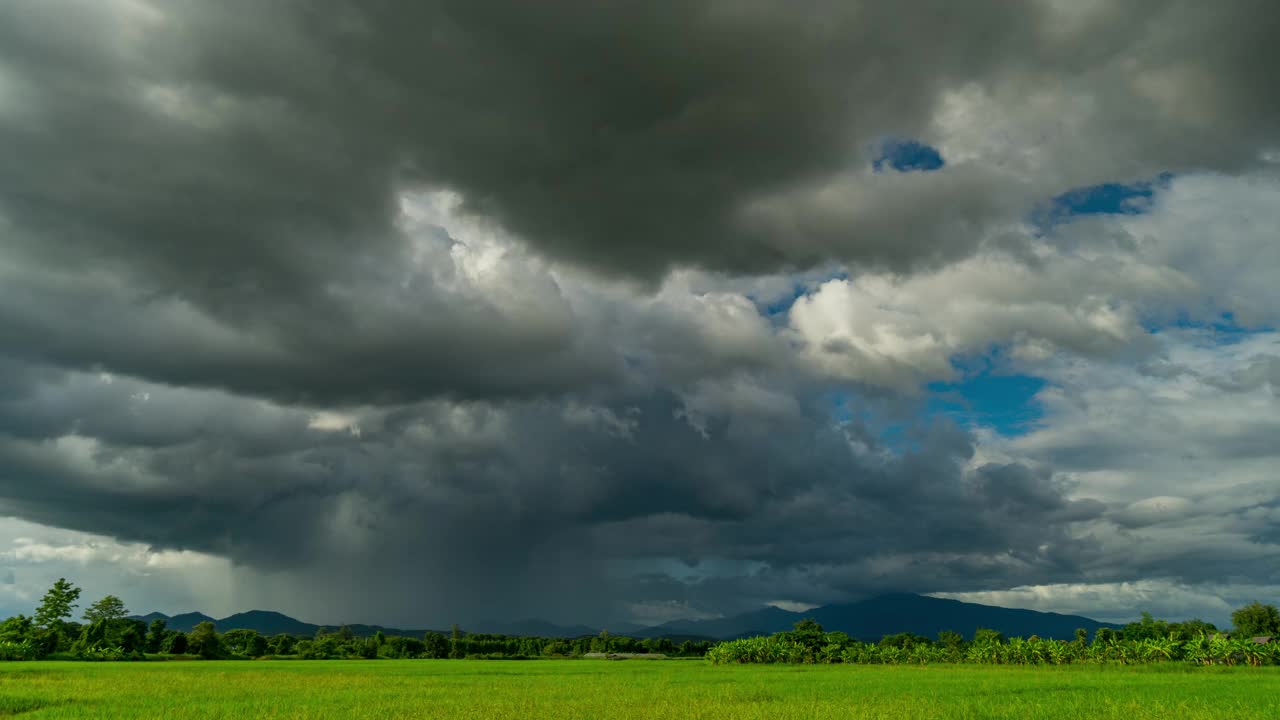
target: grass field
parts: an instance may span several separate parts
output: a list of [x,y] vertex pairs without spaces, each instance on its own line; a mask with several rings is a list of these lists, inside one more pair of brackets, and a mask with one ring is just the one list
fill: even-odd
[[7,663],[0,666],[0,716],[31,718],[460,718],[894,718],[1077,718],[1280,719],[1280,668],[1196,668],[1179,665],[1130,667],[850,666],[711,666],[699,661],[507,661],[229,661],[225,662],[77,663]]

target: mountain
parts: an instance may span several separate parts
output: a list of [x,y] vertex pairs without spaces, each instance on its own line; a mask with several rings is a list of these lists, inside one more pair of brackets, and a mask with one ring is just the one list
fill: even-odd
[[911,594],[888,594],[853,603],[823,606],[801,613],[791,612],[772,607],[722,619],[698,621],[675,621],[634,633],[642,637],[659,637],[673,635],[699,635],[723,639],[760,635],[791,629],[794,623],[803,618],[813,618],[828,631],[842,631],[859,640],[874,641],[888,634],[908,632],[931,637],[944,630],[952,630],[971,638],[976,628],[990,628],[1011,637],[1037,635],[1044,638],[1073,639],[1075,628],[1084,628],[1092,633],[1099,627],[1118,628],[1122,626],[1084,617],[984,605]]
[[[1010,637],[1037,635],[1044,638],[1073,639],[1075,628],[1084,628],[1092,634],[1099,627],[1118,628],[1122,626],[1079,616],[998,607],[911,594],[889,594],[849,604],[833,604],[798,613],[770,607],[730,617],[708,620],[679,620],[648,628],[623,625],[610,626],[611,634],[644,638],[665,637],[680,641],[687,639],[725,639],[768,634],[791,629],[798,620],[812,617],[828,631],[842,631],[859,640],[876,641],[885,635],[904,632],[933,637],[945,629],[970,637],[978,627],[996,630]],[[220,632],[236,629],[251,629],[265,635],[284,633],[299,636],[313,636],[322,626],[303,622],[277,612],[256,610],[236,614],[219,620],[197,612],[172,616],[156,613],[133,617],[148,622],[163,618],[170,629],[188,632],[201,622],[211,621]],[[585,625],[563,626],[535,619],[510,622],[481,623],[469,629],[475,632],[548,637],[578,637],[598,634],[599,630]],[[387,635],[420,637],[427,631],[354,624],[348,626],[356,636],[367,637],[380,631]],[[323,626],[335,631],[338,626]]]
[[[338,630],[339,625],[323,626],[305,622],[275,611],[253,610],[218,619],[199,613],[186,613],[170,617],[160,612],[131,616],[148,623],[156,619],[165,619],[168,628],[189,633],[198,623],[206,621],[213,622],[219,632],[237,629],[250,629],[267,636],[284,633],[296,636],[314,636],[319,629]],[[535,619],[517,621],[480,623],[463,629],[472,632],[527,636],[571,638],[598,634],[601,629],[583,625],[563,626]],[[347,624],[355,636],[368,637],[380,632],[385,634],[420,638],[429,630],[409,630],[375,625]],[[641,627],[633,624],[625,626],[627,630],[610,630],[617,635]],[[445,635],[449,630],[438,631]]]
[[814,619],[828,629],[844,631],[852,637],[867,640],[878,639],[886,634],[908,632],[935,638],[942,630],[953,630],[970,638],[976,628],[987,628],[999,631],[1008,637],[1037,635],[1044,638],[1071,640],[1077,628],[1084,628],[1092,634],[1098,627],[1117,628],[1122,626],[1080,616],[998,607],[911,594],[894,594],[875,597],[857,603],[820,607],[803,615]]
[[264,635],[273,635],[283,633],[298,636],[311,636],[315,634],[317,626],[294,619],[281,613],[270,611],[255,610],[236,614],[215,622],[215,626],[220,630],[239,629],[252,629]]
[[796,621],[808,615],[794,613],[771,606],[759,610],[726,618],[707,620],[678,620],[634,632],[634,636],[646,638],[657,637],[687,637],[725,639],[757,635],[766,635],[783,630],[790,630]]
[[215,619],[202,613],[196,612],[189,612],[180,614],[167,618],[167,626],[171,629],[178,630],[184,632],[189,632],[202,622],[212,622],[217,623]]
[[167,624],[171,618],[163,613],[155,612],[144,615],[134,615],[129,617],[132,619],[140,620],[148,624],[157,619],[165,620]]
[[[131,617],[149,623],[156,619],[164,619],[169,629],[190,632],[198,623],[206,621],[213,622],[219,632],[237,629],[254,630],[264,635],[273,635],[283,633],[298,636],[314,636],[322,627],[332,632],[340,627],[335,625],[323,626],[301,621],[278,612],[271,611],[253,610],[232,615],[222,619],[216,619],[200,613],[187,613],[171,616],[156,612]],[[382,632],[387,635],[397,635],[409,637],[421,637],[427,630],[409,630],[372,625],[352,624],[347,626],[356,636],[367,637]]]

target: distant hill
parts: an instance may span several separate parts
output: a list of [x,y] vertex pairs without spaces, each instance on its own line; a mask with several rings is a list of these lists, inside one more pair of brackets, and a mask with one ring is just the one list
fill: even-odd
[[766,635],[783,630],[791,629],[796,621],[809,615],[795,613],[773,607],[767,607],[759,610],[726,618],[707,620],[677,620],[653,627],[634,631],[633,636],[646,638],[657,637],[684,637],[726,639],[757,635]]
[[1077,616],[983,605],[911,594],[889,594],[850,604],[829,605],[798,613],[772,607],[722,619],[698,621],[676,621],[636,632],[640,637],[659,637],[671,635],[700,635],[722,639],[761,635],[790,629],[800,619],[813,618],[828,631],[842,631],[857,639],[875,641],[888,634],[909,632],[933,638],[941,631],[949,629],[970,638],[977,628],[989,628],[1010,636],[1037,636],[1055,639],[1072,639],[1076,628],[1084,628],[1092,634],[1098,627],[1117,628],[1122,626]]
[[934,637],[943,630],[953,630],[971,638],[976,628],[994,629],[1010,637],[1037,635],[1043,638],[1071,640],[1077,628],[1083,628],[1092,633],[1101,627],[1117,629],[1122,625],[1097,621],[1088,617],[984,605],[911,594],[895,594],[876,597],[857,603],[821,607],[804,614],[833,629],[841,630],[859,639],[877,639],[886,634],[908,632]]
[[[319,629],[337,630],[340,626],[334,625],[323,626],[301,621],[278,612],[255,610],[236,614],[222,619],[216,619],[197,612],[170,616],[156,612],[132,617],[148,623],[156,619],[165,619],[168,628],[189,633],[198,623],[206,621],[213,622],[219,632],[237,629],[254,630],[264,635],[273,635],[283,633],[298,636],[314,636]],[[351,623],[348,627],[356,636],[369,637],[380,631],[387,635],[398,635],[410,637],[421,637],[428,630],[410,630]]]
[[174,629],[178,629],[184,632],[188,632],[197,625],[203,622],[217,622],[214,618],[198,612],[190,612],[176,615],[167,619],[168,626]]
[[274,635],[283,633],[298,636],[314,635],[318,626],[303,622],[278,612],[254,610],[236,614],[215,622],[215,626],[220,630],[227,629],[252,629],[264,635]]
[[[942,630],[951,630],[971,638],[976,628],[989,628],[1011,636],[1037,636],[1056,639],[1073,639],[1075,628],[1084,628],[1092,634],[1099,627],[1118,628],[1122,626],[1079,616],[997,607],[911,594],[889,594],[853,603],[828,605],[799,613],[770,607],[730,617],[710,620],[678,620],[645,629],[623,624],[610,627],[612,633],[644,638],[665,637],[678,641],[689,639],[725,639],[768,634],[791,629],[799,619],[813,618],[829,631],[842,631],[860,640],[874,641],[888,634],[909,632],[934,638]],[[201,622],[211,621],[220,632],[236,629],[251,629],[265,635],[286,633],[297,636],[313,636],[321,627],[277,612],[256,610],[236,614],[219,620],[197,612],[168,616],[158,612],[136,617],[148,623],[157,618],[165,620],[170,629],[188,632]],[[520,621],[481,623],[463,630],[497,634],[550,637],[578,637],[598,634],[599,630],[585,625],[562,626],[534,618]],[[420,638],[426,630],[408,630],[371,625],[353,624],[347,626],[356,636],[367,637],[379,633]]]

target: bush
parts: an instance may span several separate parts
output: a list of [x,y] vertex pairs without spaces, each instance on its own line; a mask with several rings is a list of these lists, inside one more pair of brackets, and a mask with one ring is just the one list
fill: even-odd
[[41,648],[28,641],[15,642],[13,641],[0,641],[0,661],[28,661],[41,659],[44,655]]

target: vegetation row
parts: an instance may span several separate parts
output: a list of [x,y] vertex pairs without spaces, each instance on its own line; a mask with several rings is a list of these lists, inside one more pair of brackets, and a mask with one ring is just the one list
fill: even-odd
[[455,625],[449,634],[429,632],[420,638],[383,635],[357,637],[348,627],[303,638],[285,634],[266,637],[253,630],[236,629],[219,634],[213,624],[205,621],[187,633],[168,628],[161,618],[148,624],[131,617],[120,599],[110,595],[88,606],[81,623],[70,621],[82,591],[62,578],[49,589],[32,618],[21,615],[0,622],[0,660],[70,659],[87,660],[140,660],[146,657],[232,659],[271,657],[306,659],[462,659],[525,659],[549,657],[579,657],[594,653],[645,654],[707,658],[713,664],[750,663],[798,663],[919,664],[946,663],[1019,664],[1127,664],[1179,661],[1203,664],[1280,665],[1280,614],[1274,606],[1254,602],[1232,613],[1234,629],[1230,634],[1199,620],[1171,623],[1147,615],[1119,630],[1099,628],[1091,640],[1085,630],[1077,630],[1074,642],[1039,638],[1006,638],[994,630],[977,629],[971,639],[947,630],[934,639],[906,633],[886,636],[876,643],[861,642],[842,632],[827,632],[813,620],[801,620],[792,631],[728,641],[688,640],[678,644],[669,638],[639,639],[602,633],[596,637],[554,638],[465,633]]
[[1129,664],[1180,661],[1209,665],[1280,665],[1280,642],[1266,642],[1249,634],[1232,636],[1195,626],[1192,635],[1182,623],[1167,623],[1145,616],[1143,622],[1129,625],[1122,631],[1100,628],[1090,643],[1086,630],[1078,630],[1075,641],[1015,637],[1006,639],[996,631],[979,629],[971,641],[953,632],[941,632],[936,640],[907,633],[887,636],[877,643],[859,642],[840,632],[827,632],[811,620],[800,621],[792,631],[722,642],[709,649],[706,657],[713,664],[750,663],[840,663],[897,665],[956,664],[965,663],[1003,665]]

